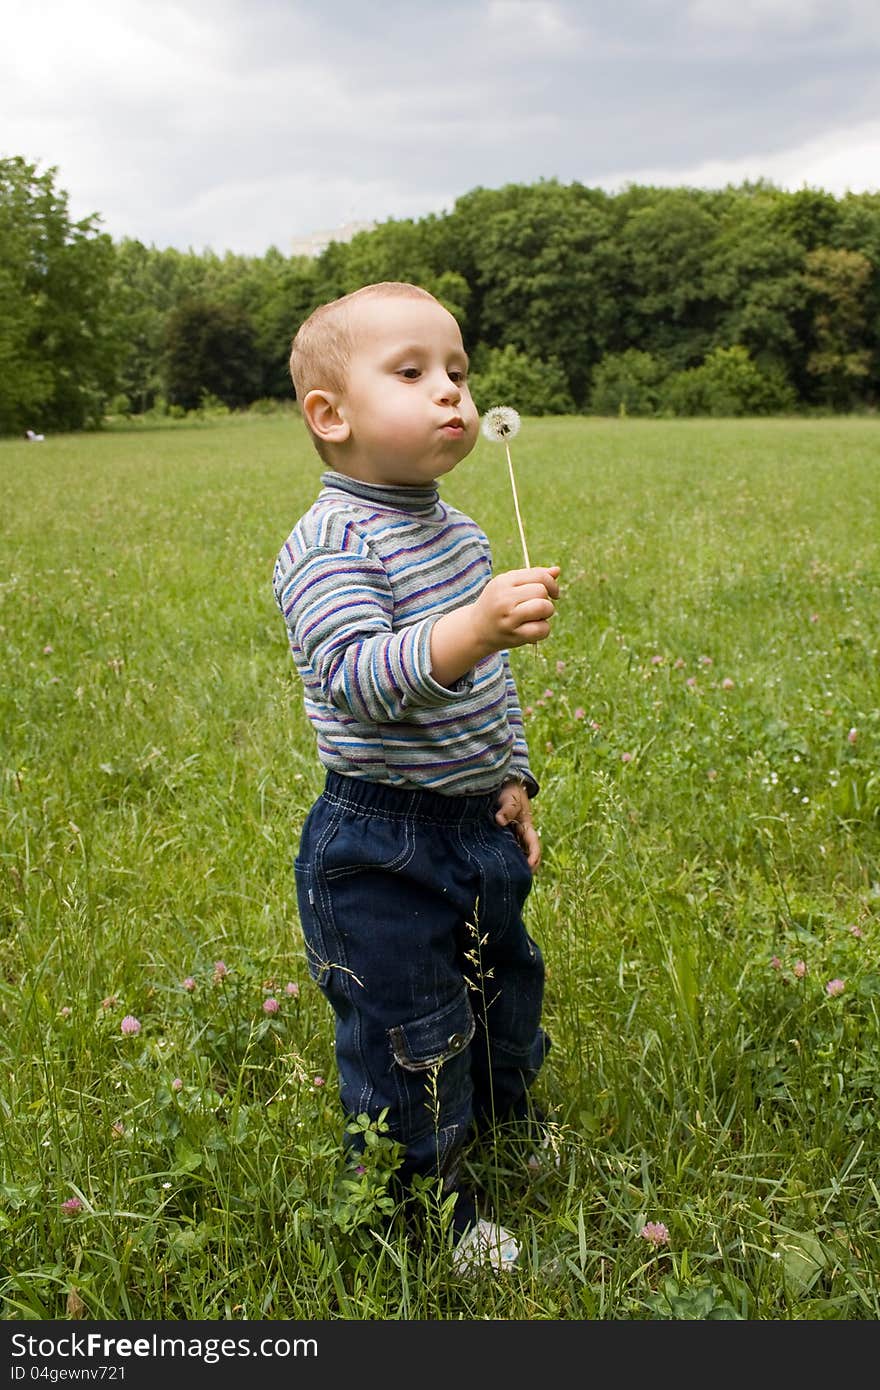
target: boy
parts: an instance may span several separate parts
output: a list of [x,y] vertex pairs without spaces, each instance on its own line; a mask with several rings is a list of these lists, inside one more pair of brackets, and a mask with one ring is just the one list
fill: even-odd
[[341,1102],[347,1116],[385,1114],[391,1136],[404,1147],[399,1177],[405,1184],[416,1174],[441,1176],[444,1194],[455,1190],[456,1264],[462,1268],[484,1261],[501,1268],[519,1253],[508,1231],[478,1217],[473,1196],[458,1187],[457,1162],[471,1130],[528,1117],[527,1092],[550,1044],[540,1025],[544,972],[540,951],[525,931],[520,914],[541,855],[529,805],[536,792],[506,649],[545,639],[558,595],[558,567],[522,569],[492,577],[488,539],[469,517],[439,500],[436,483],[472,451],[480,422],[467,385],[467,360],[457,322],[430,293],[411,284],[391,282],[365,287],[317,309],[301,326],[291,346],[291,375],[306,426],[326,467],[318,499],[293,529],[276,562],[272,586],[285,623],[327,782],[303,825],[295,868],[299,909],[310,972],[333,1006]]

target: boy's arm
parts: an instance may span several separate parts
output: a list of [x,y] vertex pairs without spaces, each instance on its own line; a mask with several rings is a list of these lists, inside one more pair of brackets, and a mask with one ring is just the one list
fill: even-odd
[[463,681],[453,690],[434,677],[431,667],[431,631],[438,620],[434,615],[395,632],[392,627],[394,600],[386,573],[352,531],[339,546],[310,546],[277,568],[274,584],[277,602],[283,613],[297,660],[311,672],[329,703],[365,722],[391,722],[404,719],[412,708],[440,706],[468,696],[471,682]]

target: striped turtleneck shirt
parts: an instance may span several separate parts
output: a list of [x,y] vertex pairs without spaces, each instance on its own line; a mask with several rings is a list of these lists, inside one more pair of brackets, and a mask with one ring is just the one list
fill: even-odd
[[416,787],[447,794],[475,794],[494,791],[510,775],[522,776],[534,795],[538,787],[530,772],[521,713],[506,651],[486,656],[450,688],[437,684],[431,673],[430,639],[433,625],[442,614],[474,601],[492,575],[488,538],[470,517],[441,500],[434,486],[377,486],[329,470],[321,476],[322,490],[283,545],[274,567],[273,590],[287,629],[293,659],[304,688],[305,709],[316,735],[318,758],[330,771],[400,787]]

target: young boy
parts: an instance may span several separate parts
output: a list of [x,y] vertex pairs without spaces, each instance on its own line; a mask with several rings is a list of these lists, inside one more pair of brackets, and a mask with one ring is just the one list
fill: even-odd
[[527,1093],[550,1043],[540,1025],[544,970],[541,953],[526,931],[520,914],[541,856],[530,803],[537,792],[506,650],[547,638],[558,592],[556,565],[492,575],[488,539],[470,518],[439,499],[436,483],[473,450],[480,422],[467,385],[467,360],[457,322],[433,296],[412,284],[372,284],[315,310],[292,341],[291,375],[305,422],[325,466],[322,491],[281,548],[272,579],[327,779],[305,821],[295,866],[298,903],[310,972],[332,1004],[341,1101],[347,1116],[386,1114],[390,1135],[404,1147],[399,1176],[405,1185],[416,1174],[440,1176],[444,1193],[455,1191],[456,1262],[461,1268],[483,1260],[501,1268],[518,1254],[513,1236],[478,1215],[474,1197],[459,1186],[458,1161],[469,1134],[508,1120],[528,1120]]

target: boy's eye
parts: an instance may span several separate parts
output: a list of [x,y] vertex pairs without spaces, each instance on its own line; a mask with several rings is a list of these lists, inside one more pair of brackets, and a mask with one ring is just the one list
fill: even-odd
[[448,376],[453,383],[458,384],[463,383],[467,377],[467,372],[462,370],[453,369],[448,372]]
[[399,370],[399,375],[408,380],[416,380],[420,377],[421,373],[419,369],[415,367],[408,367]]

